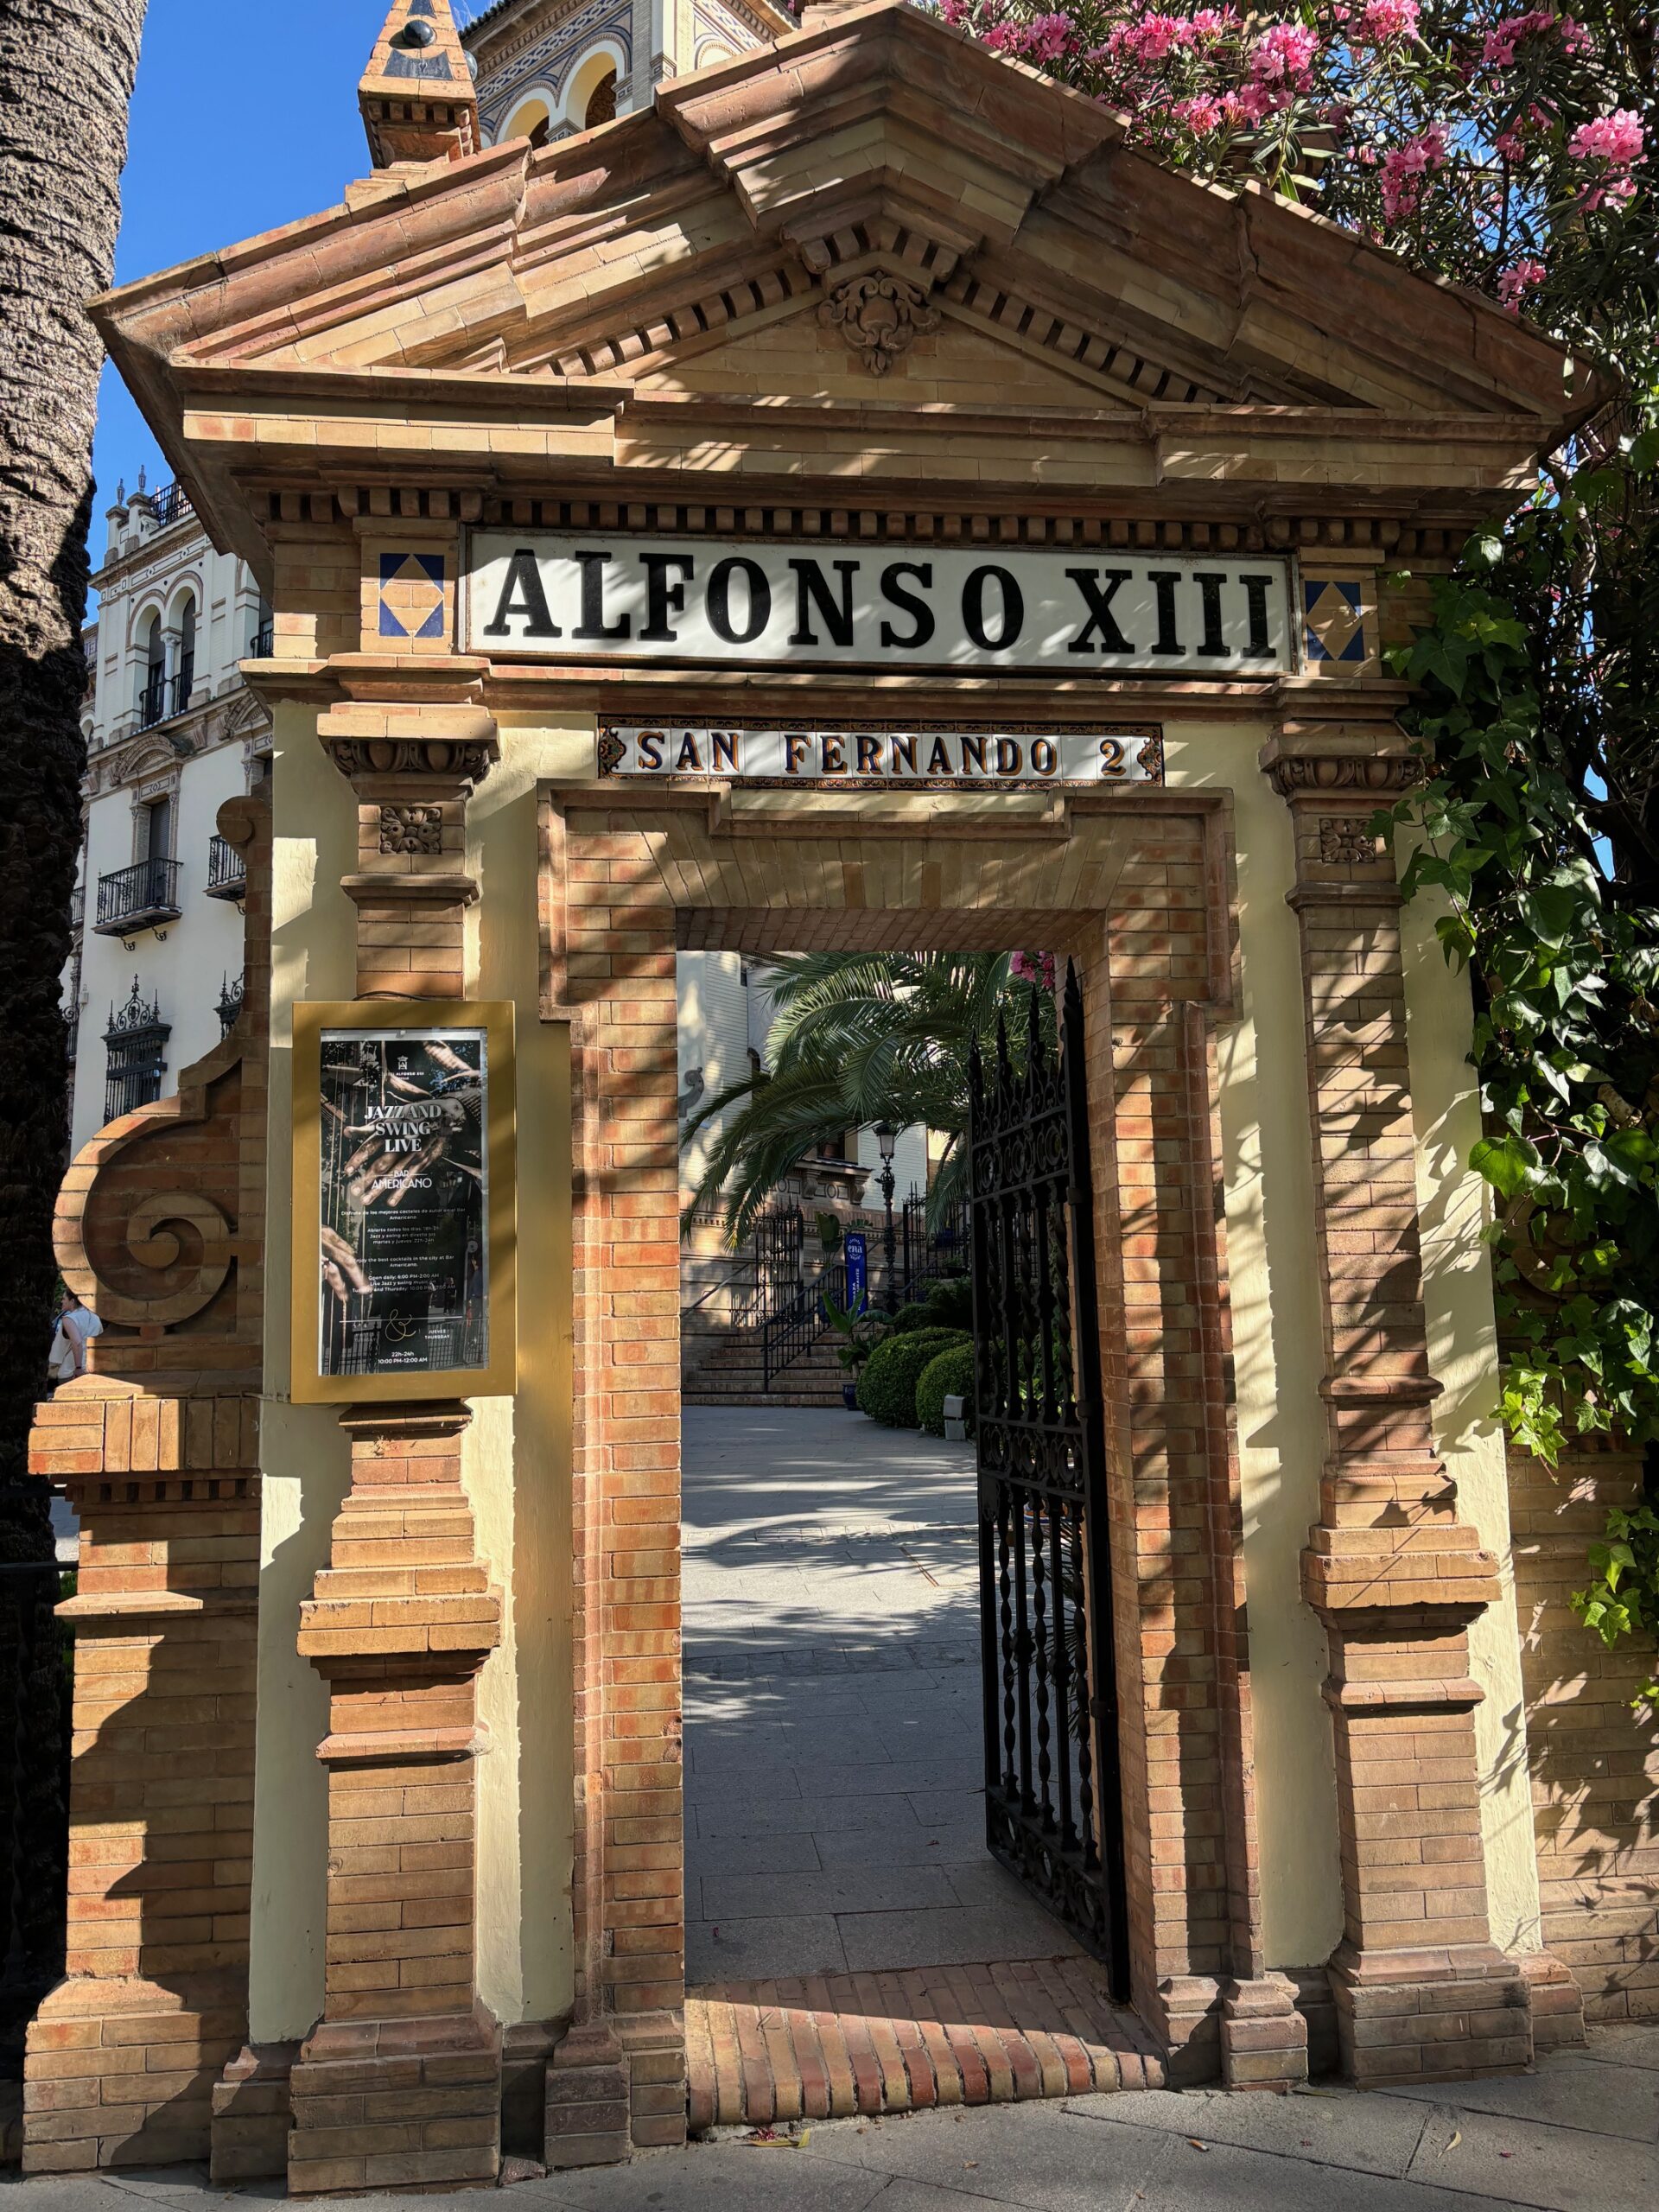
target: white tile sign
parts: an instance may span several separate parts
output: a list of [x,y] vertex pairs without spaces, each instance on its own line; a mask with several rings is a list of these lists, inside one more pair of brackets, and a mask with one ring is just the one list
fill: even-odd
[[1026,728],[996,731],[875,726],[826,729],[744,727],[692,728],[677,725],[602,728],[596,761],[601,776],[664,779],[712,778],[744,785],[834,786],[849,784],[939,789],[1160,782],[1163,779],[1160,734],[1147,728]]
[[703,538],[480,531],[473,533],[467,596],[467,650],[548,661],[704,662],[723,665],[803,665],[1195,676],[1287,672],[1294,664],[1287,561],[1237,554],[1192,559],[1102,548],[942,548],[731,542]]

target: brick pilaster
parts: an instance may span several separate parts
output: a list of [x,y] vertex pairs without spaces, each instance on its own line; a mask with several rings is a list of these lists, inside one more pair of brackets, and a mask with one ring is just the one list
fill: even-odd
[[1326,1626],[1331,1659],[1325,1695],[1334,1717],[1345,1933],[1331,1967],[1344,2064],[1357,2082],[1467,2076],[1525,2065],[1532,2052],[1525,1978],[1491,1942],[1472,1710],[1483,1694],[1470,1676],[1467,1626],[1497,1592],[1497,1563],[1457,1516],[1455,1488],[1436,1452],[1430,1411],[1440,1388],[1428,1371],[1397,886],[1391,853],[1370,823],[1416,772],[1406,742],[1389,725],[1339,721],[1287,723],[1263,762],[1293,811],[1303,974],[1319,1253],[1323,1283],[1328,1450],[1320,1489],[1320,1516],[1304,1558],[1304,1592]]
[[318,1751],[329,1773],[329,1851],[324,2014],[292,2070],[289,2184],[294,2193],[493,2180],[499,2162],[500,2031],[475,1999],[474,1761],[486,1742],[475,1718],[475,1675],[500,1637],[501,1599],[476,1557],[473,1515],[461,1483],[461,1438],[472,1416],[463,1405],[438,1404],[348,1412],[353,1478],[333,1531],[330,1561],[302,1611],[301,1649],[330,1685],[330,1732]]
[[24,2091],[24,2171],[60,2173],[200,2159],[209,2154],[216,2077],[246,2039],[259,1531],[258,1411],[262,1348],[270,896],[270,806],[264,789],[222,806],[217,827],[246,860],[244,1006],[228,1036],[181,1074],[177,1093],[113,1122],[86,1146],[67,1176],[54,1228],[60,1268],[106,1325],[89,1350],[90,1371],[39,1408],[30,1442],[30,1470],[72,1497],[82,1522],[76,1595],[58,1608],[75,1633],[66,1974],[29,2028]]
[[[501,1637],[502,1599],[478,1549],[460,1454],[471,1410],[458,1402],[350,1408],[341,1419],[352,1438],[352,1484],[332,1531],[330,1557],[302,1612],[299,1648],[330,1684],[330,1732],[317,1752],[329,1776],[329,1859],[324,2012],[291,2068],[288,2181],[292,2194],[492,2182],[500,2168],[502,2031],[477,1994],[475,1929],[475,1759],[487,1745],[475,1715],[475,1676]],[[464,996],[464,913],[478,890],[465,869],[466,802],[499,751],[492,721],[468,702],[472,672],[450,663],[420,674],[398,671],[392,707],[362,699],[321,718],[320,735],[359,801],[359,867],[342,885],[356,906],[359,995],[385,999]],[[354,687],[359,695],[393,672],[365,669]]]

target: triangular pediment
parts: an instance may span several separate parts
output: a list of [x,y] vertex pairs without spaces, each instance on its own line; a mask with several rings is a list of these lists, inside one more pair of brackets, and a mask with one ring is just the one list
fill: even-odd
[[[344,207],[114,295],[98,309],[111,347],[188,478],[183,388],[197,410],[253,377],[404,379],[411,394],[473,380],[504,403],[539,382],[616,413],[631,395],[817,403],[830,411],[871,403],[952,404],[970,390],[981,415],[1063,409],[1121,424],[1128,410],[1166,441],[1185,409],[1205,426],[1227,410],[1330,440],[1333,419],[1372,415],[1403,438],[1472,421],[1506,442],[1503,459],[1471,463],[1493,482],[1588,410],[1587,386],[1565,398],[1560,350],[1483,299],[1414,275],[1384,251],[1254,188],[1227,191],[1174,175],[1124,145],[1121,123],[1101,107],[895,0],[886,0],[661,87],[646,109],[536,151],[521,140],[462,159],[384,171],[351,188]],[[1228,433],[1190,458],[1193,473],[1235,468]]]

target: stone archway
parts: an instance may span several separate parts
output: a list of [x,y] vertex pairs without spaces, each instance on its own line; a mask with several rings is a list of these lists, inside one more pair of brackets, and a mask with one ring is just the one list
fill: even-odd
[[[1200,2048],[1218,1980],[1249,1977],[1258,1958],[1242,1676],[1246,1671],[1224,1332],[1225,1271],[1214,1196],[1210,1034],[1233,1014],[1230,806],[1225,794],[1168,791],[1076,798],[1064,809],[994,826],[802,806],[747,808],[707,789],[620,792],[551,787],[543,806],[546,1014],[573,1023],[576,1190],[577,2026],[556,2058],[550,2107],[576,2139],[623,2129],[626,2062],[634,2057],[632,2139],[661,2141],[681,2124],[658,2095],[683,2046],[683,1916],[678,1630],[677,1167],[675,953],[685,950],[1054,948],[1077,959],[1088,1012],[1112,1531],[1116,1567],[1133,1993],[1138,2010],[1180,2067],[1216,2062]],[[1173,1848],[1153,1847],[1159,1802],[1224,1806],[1220,1840],[1194,1821]]]

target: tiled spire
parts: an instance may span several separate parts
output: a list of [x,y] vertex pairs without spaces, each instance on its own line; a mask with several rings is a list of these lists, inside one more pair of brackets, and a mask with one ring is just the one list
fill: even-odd
[[459,38],[449,0],[393,0],[359,88],[359,103],[375,166],[457,158],[477,150],[480,144],[477,105],[468,60]]

